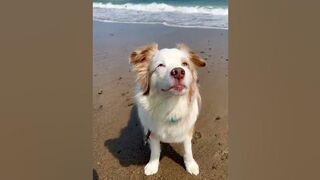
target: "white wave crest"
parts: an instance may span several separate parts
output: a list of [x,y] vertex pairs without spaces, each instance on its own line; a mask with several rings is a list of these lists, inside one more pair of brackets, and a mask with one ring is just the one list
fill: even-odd
[[228,9],[226,8],[220,8],[209,6],[202,6],[204,7],[196,6],[192,7],[182,6],[174,6],[163,3],[159,3],[141,4],[134,4],[130,3],[122,4],[116,4],[108,3],[94,2],[93,4],[93,8],[110,9],[115,9],[132,10],[136,11],[157,12],[172,12],[183,13],[194,14],[192,13],[207,14],[214,15],[227,16],[228,14]]

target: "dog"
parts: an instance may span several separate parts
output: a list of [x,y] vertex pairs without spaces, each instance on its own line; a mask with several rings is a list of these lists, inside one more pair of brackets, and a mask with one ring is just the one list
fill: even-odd
[[145,136],[145,141],[148,142],[151,150],[150,160],[144,168],[145,175],[152,175],[158,172],[160,153],[161,151],[160,142],[171,143],[182,143],[184,148],[184,161],[186,169],[191,175],[199,175],[199,166],[193,157],[192,148],[192,139],[195,125],[201,106],[201,97],[199,91],[196,67],[203,67],[207,64],[201,57],[184,44],[177,44],[175,48],[169,49],[163,49],[159,50],[156,42],[134,50],[129,57],[129,62],[132,66],[133,70],[136,74],[135,103],[138,111],[138,115],[142,125]]

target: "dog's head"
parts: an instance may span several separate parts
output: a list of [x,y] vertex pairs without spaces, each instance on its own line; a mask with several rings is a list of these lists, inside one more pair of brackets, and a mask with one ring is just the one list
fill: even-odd
[[170,95],[182,95],[191,90],[196,86],[197,80],[197,74],[195,66],[202,67],[206,65],[205,61],[188,47],[183,44],[178,44],[176,48],[170,49],[164,49],[158,50],[158,44],[151,44],[141,48],[140,48],[131,53],[130,59],[129,61],[133,66],[134,71],[137,73],[137,80],[139,83],[144,94],[144,95],[148,95],[150,91],[152,91],[169,94]]

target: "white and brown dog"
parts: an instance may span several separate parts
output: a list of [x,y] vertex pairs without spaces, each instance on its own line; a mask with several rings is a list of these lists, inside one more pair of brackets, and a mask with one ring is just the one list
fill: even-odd
[[160,151],[160,142],[173,143],[183,143],[184,149],[184,161],[186,169],[190,174],[199,175],[199,167],[192,154],[192,139],[194,126],[200,110],[201,100],[197,82],[197,73],[195,67],[202,67],[206,65],[205,61],[184,44],[178,44],[174,49],[164,49],[158,50],[158,44],[150,44],[131,53],[129,62],[133,65],[133,69],[136,73],[137,77],[137,82],[135,99],[138,110],[138,114],[146,136],[145,140],[149,142],[151,151],[150,160],[144,169],[145,175],[151,175],[157,173],[159,165]]

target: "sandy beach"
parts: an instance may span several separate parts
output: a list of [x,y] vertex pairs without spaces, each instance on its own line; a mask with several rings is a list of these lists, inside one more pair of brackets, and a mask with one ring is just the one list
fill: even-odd
[[[229,152],[228,139],[228,30],[218,29],[182,28],[151,24],[136,24],[104,23],[93,21],[93,28],[93,154],[93,165],[94,179],[104,180],[108,179],[228,179],[228,156]],[[136,108],[133,102],[133,94],[135,74],[129,70],[128,56],[134,49],[152,42],[159,43],[159,48],[174,48],[176,43],[182,42],[188,45],[203,58],[207,61],[207,66],[199,69],[200,91],[203,101],[203,105],[196,126],[193,142],[194,157],[200,168],[200,175],[192,176],[185,170],[182,157],[183,152],[180,144],[162,144],[162,150],[159,170],[157,174],[152,176],[145,176],[143,169],[149,158],[149,147],[143,145],[143,136],[137,115]]]

